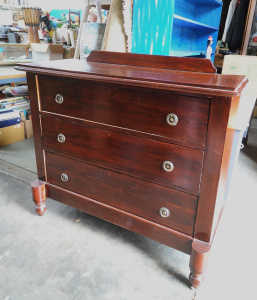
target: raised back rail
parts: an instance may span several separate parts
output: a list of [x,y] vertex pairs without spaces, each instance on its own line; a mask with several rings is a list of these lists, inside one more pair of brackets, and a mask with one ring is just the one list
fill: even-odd
[[216,73],[217,71],[209,59],[205,59],[185,58],[168,56],[152,55],[137,54],[131,53],[126,53],[103,51],[92,51],[86,61],[92,62],[112,64],[126,65],[143,67],[154,68],[175,70],[184,71],[198,72],[209,73]]

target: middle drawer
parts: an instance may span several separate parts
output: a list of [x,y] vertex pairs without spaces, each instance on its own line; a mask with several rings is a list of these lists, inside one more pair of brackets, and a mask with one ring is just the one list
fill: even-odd
[[203,152],[198,150],[139,137],[127,134],[115,132],[87,126],[81,123],[71,122],[51,117],[41,116],[42,131],[43,137],[43,148],[58,153],[80,158],[111,169],[120,171],[126,174],[141,178],[196,195],[198,194],[203,160]]

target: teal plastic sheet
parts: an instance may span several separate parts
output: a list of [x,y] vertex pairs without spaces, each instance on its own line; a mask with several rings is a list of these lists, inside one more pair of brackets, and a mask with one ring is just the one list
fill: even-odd
[[164,55],[169,55],[170,51],[171,43],[174,10],[175,0],[133,0],[133,13],[132,36],[132,52],[135,53],[147,54]]

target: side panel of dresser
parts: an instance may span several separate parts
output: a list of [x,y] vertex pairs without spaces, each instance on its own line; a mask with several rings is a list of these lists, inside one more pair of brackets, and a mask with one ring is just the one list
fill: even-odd
[[42,145],[42,139],[41,124],[39,112],[39,93],[37,90],[37,75],[29,72],[27,72],[27,80],[29,87],[29,95],[30,99],[33,124],[34,140],[39,181],[32,183],[33,199],[37,207],[36,209],[39,214],[43,216],[44,210],[41,214],[37,208],[44,205],[45,198],[50,198],[86,212],[100,218],[127,229],[143,235],[185,253],[190,254],[193,239],[189,236],[155,223],[125,212],[94,200],[46,183],[45,154]]
[[189,278],[193,288],[196,289],[201,285],[204,279],[204,275],[207,265],[208,257],[211,246],[223,209],[225,202],[225,196],[229,163],[230,163],[234,134],[233,120],[237,114],[240,96],[231,98],[229,97],[213,97],[211,106],[208,129],[202,178],[195,225],[194,239],[192,245],[192,250],[190,260],[190,268],[191,272]]
[[238,108],[240,96],[235,97],[213,97],[211,106],[206,145],[202,179],[197,211],[195,227],[195,239],[203,241],[210,244],[211,243],[217,227],[225,202],[225,193],[227,180],[228,168],[231,154],[235,128],[233,124]]
[[240,128],[237,123],[241,123],[242,120],[246,120],[249,118],[242,114],[239,109],[239,103],[244,100],[244,90],[241,95],[231,98],[231,103],[228,123],[225,142],[220,173],[220,178],[217,196],[215,208],[214,217],[211,236],[211,244],[213,239],[227,199],[227,191],[230,187],[229,185],[230,183],[228,178],[229,174],[228,175],[230,166],[236,164],[236,162],[233,157],[232,152],[238,151],[238,148],[235,148],[235,142],[237,145],[237,135],[236,130],[238,133],[238,128]]
[[38,176],[39,180],[44,181],[46,181],[45,172],[45,162],[44,153],[42,145],[41,130],[40,122],[39,107],[39,103],[37,87],[36,76],[32,73],[27,72],[26,74],[28,86],[29,86],[29,95],[30,103],[32,118],[32,122],[34,138],[35,150],[36,156],[36,160]]

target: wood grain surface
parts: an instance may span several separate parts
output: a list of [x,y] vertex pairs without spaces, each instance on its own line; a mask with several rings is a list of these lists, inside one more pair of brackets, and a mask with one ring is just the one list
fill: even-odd
[[[41,110],[54,113],[91,121],[134,130],[138,132],[144,132],[150,134],[150,139],[154,136],[163,136],[168,138],[172,141],[182,141],[190,146],[194,145],[203,147],[205,143],[209,111],[210,99],[205,99],[194,97],[187,97],[170,93],[143,90],[90,82],[71,80],[55,79],[54,85],[49,77],[39,76],[39,86]],[[169,125],[166,120],[167,115],[171,113],[176,114],[178,118],[178,122],[176,126]],[[58,104],[55,100],[56,94],[61,94],[64,100],[62,104]]]
[[32,118],[33,135],[36,157],[37,170],[38,178],[43,181],[45,181],[45,176],[44,157],[44,153],[42,145],[41,132],[41,128],[39,112],[37,82],[37,78],[38,77],[33,74],[29,73],[27,73],[27,80],[29,88],[28,91],[29,92],[30,106]]
[[113,56],[113,52],[107,51],[92,51],[86,61],[95,62],[122,65],[138,66],[143,67],[156,68],[173,70],[188,71],[196,72],[213,73],[215,74],[217,71],[210,60],[202,59],[186,58],[158,55],[148,55],[146,60],[146,56],[142,54],[127,53],[127,54],[124,60],[124,53],[115,52]]
[[[217,224],[224,201],[228,168],[233,144],[235,126],[241,94],[248,81],[244,76],[215,74],[213,68],[207,60],[163,57],[122,53],[92,52],[88,61],[77,60],[51,61],[20,65],[16,69],[27,71],[39,181],[45,196],[53,199],[150,238],[191,255],[190,264],[190,281],[195,289],[202,283],[209,251]],[[171,113],[177,114],[178,124],[174,126],[167,125],[166,116]],[[174,164],[174,169],[170,172],[164,171],[163,164],[166,160]],[[166,218],[162,217],[159,211],[161,207],[167,208],[171,214]],[[63,104],[56,104],[55,99],[56,94],[61,94],[64,98]],[[38,182],[31,186],[35,197],[38,193]],[[35,204],[43,206],[39,212],[43,214],[44,206],[43,198]],[[60,133],[66,139],[61,142],[57,140]]]
[[191,254],[191,247],[193,239],[192,237],[147,220],[123,211],[102,203],[69,191],[64,189],[59,188],[50,184],[46,184],[49,198],[53,199],[65,204],[112,223],[147,237],[188,254]]
[[[76,160],[46,152],[47,182],[76,193],[117,208],[162,225],[181,232],[191,236],[193,235],[197,197],[155,184],[119,173],[115,172]],[[159,211],[162,206],[170,210],[170,216],[166,218],[161,217]],[[65,182],[60,178],[63,173],[68,176],[68,180]]]
[[[222,75],[207,73],[182,71],[157,68],[152,68],[124,65],[106,64],[73,59],[68,59],[64,61],[62,60],[40,62],[31,64],[18,64],[16,69],[37,74],[46,74],[53,77],[55,81],[55,76],[80,79],[93,80],[100,82],[108,82],[114,84],[133,85],[136,87],[144,87],[154,89],[170,90],[184,93],[186,87],[188,93],[208,96],[212,95],[235,96],[240,94],[248,81],[244,76],[234,75]],[[150,55],[145,55],[146,61]]]
[[[53,118],[42,116],[41,118],[44,149],[73,156],[91,162],[137,177],[159,183],[166,186],[197,195],[199,190],[200,179],[203,160],[203,152],[198,150],[188,148],[166,143],[151,140],[129,135],[100,129],[94,127],[84,126],[79,123]],[[164,161],[171,161],[175,169],[171,172],[164,171],[162,167]],[[65,143],[60,143],[57,139],[59,133],[65,135]]]

